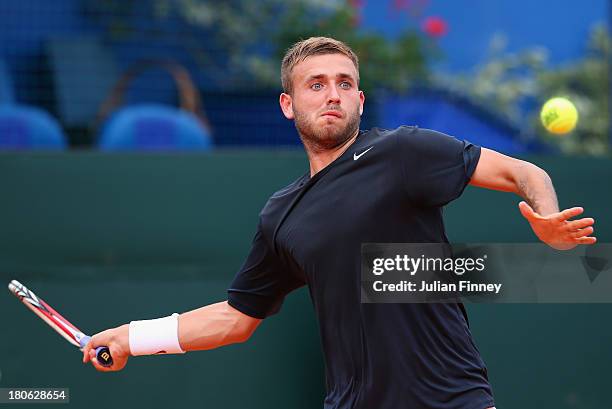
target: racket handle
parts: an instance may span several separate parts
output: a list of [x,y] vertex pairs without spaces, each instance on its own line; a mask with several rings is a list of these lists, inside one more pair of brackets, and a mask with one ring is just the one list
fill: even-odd
[[[113,365],[113,360],[108,347],[103,346],[96,348],[96,357],[101,366],[108,367]],[[81,348],[84,348],[90,341],[91,337],[85,335],[80,341]]]

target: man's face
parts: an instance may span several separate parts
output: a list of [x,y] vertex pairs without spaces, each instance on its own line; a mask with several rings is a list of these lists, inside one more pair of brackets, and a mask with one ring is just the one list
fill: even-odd
[[314,148],[320,150],[332,149],[341,145],[353,136],[358,130],[365,98],[363,92],[358,90],[356,69],[352,61],[347,57],[341,54],[324,54],[310,57],[294,66],[291,77],[293,86],[292,95],[281,93],[280,102],[284,115],[289,119],[293,119],[300,136]]

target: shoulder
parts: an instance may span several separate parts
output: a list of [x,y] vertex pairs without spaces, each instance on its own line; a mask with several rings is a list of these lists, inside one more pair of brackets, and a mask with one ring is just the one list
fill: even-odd
[[403,125],[393,129],[380,128],[376,127],[364,132],[364,139],[368,139],[370,143],[387,141],[386,142],[406,144],[430,144],[438,142],[459,141],[454,137],[432,129],[422,128],[415,126],[407,126]]
[[418,155],[431,153],[441,150],[457,148],[464,142],[452,136],[433,130],[416,126],[401,126],[394,129],[374,128],[368,131],[364,131],[362,145],[370,145],[374,144],[386,147],[394,152],[403,154],[410,153]]
[[429,144],[439,142],[457,141],[457,138],[441,132],[425,128],[420,128],[416,126],[410,127],[402,126],[392,131],[402,143],[423,144]]
[[[404,154],[421,157],[445,155],[450,154],[455,154],[462,151],[468,146],[473,145],[468,142],[438,131],[424,128],[410,127],[409,130],[402,130],[398,132],[396,140],[398,145],[398,150]],[[404,127],[400,127],[399,130]]]
[[397,138],[407,138],[416,133],[423,131],[416,126],[401,126],[394,129],[390,129],[375,127],[371,129],[366,131],[362,131],[363,139],[367,139],[371,142],[383,142],[387,141],[390,142]]
[[372,128],[368,130],[362,130],[354,145],[354,150],[366,149],[370,146],[376,146],[377,153],[389,154],[393,154],[397,149],[398,140],[402,140],[410,137],[414,133],[419,131],[419,127],[407,126],[401,126],[394,129],[388,129],[377,127]]

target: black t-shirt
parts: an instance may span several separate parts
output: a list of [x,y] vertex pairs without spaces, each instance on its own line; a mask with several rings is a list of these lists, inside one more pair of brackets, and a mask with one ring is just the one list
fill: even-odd
[[483,409],[494,405],[484,363],[472,339],[463,304],[361,304],[360,259],[361,243],[429,243],[447,242],[442,215],[442,207],[460,195],[468,183],[480,156],[479,147],[434,131],[412,127],[401,127],[394,130],[375,129],[361,132],[354,143],[338,158],[311,178],[309,173],[272,195],[262,211],[250,254],[228,290],[228,303],[251,317],[264,318],[278,311],[286,294],[301,286],[308,285],[318,320],[326,364],[327,395],[323,407],[343,409]]

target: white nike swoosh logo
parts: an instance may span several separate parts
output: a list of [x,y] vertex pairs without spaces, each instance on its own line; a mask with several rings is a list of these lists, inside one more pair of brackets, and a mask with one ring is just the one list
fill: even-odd
[[362,156],[373,148],[373,146],[371,146],[371,147],[360,153],[361,154],[354,153],[353,159],[356,161],[357,160]]

